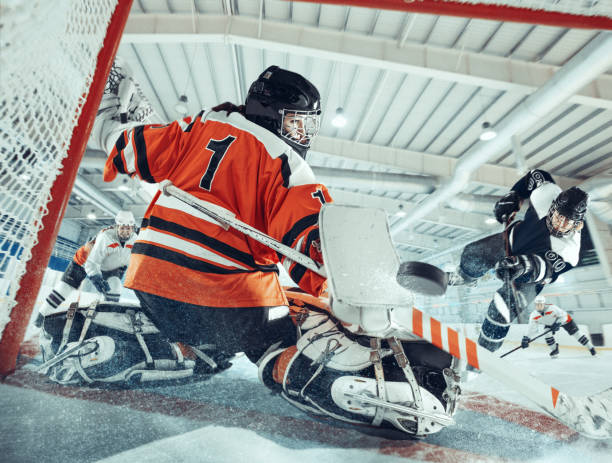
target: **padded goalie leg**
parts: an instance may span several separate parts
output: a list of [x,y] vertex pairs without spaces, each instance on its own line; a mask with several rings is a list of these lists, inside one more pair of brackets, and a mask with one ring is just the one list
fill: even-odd
[[[436,432],[454,422],[441,401],[422,385],[417,386],[422,405],[415,407],[415,395],[411,386],[406,380],[405,373],[395,362],[390,349],[386,348],[378,351],[380,360],[373,360],[372,349],[349,337],[330,320],[310,330],[299,339],[297,345],[286,349],[273,350],[263,357],[259,365],[259,377],[263,384],[280,394],[283,398],[304,411],[349,423],[394,428],[411,435],[422,436]],[[422,380],[430,373],[435,371],[440,377],[443,389],[446,385],[439,369],[421,367],[428,372],[415,375]],[[374,363],[378,363],[384,372],[382,376],[375,373]]]

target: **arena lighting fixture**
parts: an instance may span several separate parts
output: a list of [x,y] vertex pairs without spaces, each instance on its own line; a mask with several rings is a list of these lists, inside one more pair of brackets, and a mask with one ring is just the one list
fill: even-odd
[[336,110],[335,116],[332,121],[332,125],[339,128],[343,127],[346,125],[347,121],[344,115],[344,112],[342,107],[338,107]]
[[129,187],[127,185],[123,184],[121,184],[120,186],[119,184],[118,190],[123,191],[129,191]]
[[182,116],[186,116],[188,112],[188,108],[187,106],[188,100],[187,96],[183,94],[179,96],[179,101],[175,104],[174,108],[177,113]]
[[97,217],[94,211],[92,211],[87,214],[87,218],[91,220],[95,220]]
[[482,131],[479,137],[480,140],[485,141],[490,140],[496,137],[497,136],[497,132],[492,128],[490,123],[486,121],[482,123]]
[[491,225],[498,223],[496,222],[498,221],[494,218],[487,218],[485,221],[486,224]]

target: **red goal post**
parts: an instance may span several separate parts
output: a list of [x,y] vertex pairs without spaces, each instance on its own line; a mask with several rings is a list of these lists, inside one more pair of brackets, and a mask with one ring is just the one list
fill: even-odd
[[4,8],[0,22],[3,31],[0,44],[0,164],[0,378],[14,370],[17,357],[68,202],[111,66],[119,44],[133,0],[65,0],[59,3],[42,0],[13,0]]

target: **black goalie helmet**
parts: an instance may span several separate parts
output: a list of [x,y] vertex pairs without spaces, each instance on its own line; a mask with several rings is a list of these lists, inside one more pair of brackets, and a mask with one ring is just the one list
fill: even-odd
[[314,138],[318,133],[320,125],[320,96],[316,87],[301,75],[275,66],[269,66],[250,87],[245,104],[245,115],[247,119],[269,130],[279,137],[304,158]]
[[561,192],[551,205],[546,220],[546,224],[552,236],[559,237],[566,236],[576,229],[581,228],[587,208],[588,198],[588,194],[577,187],[572,187],[565,191]]

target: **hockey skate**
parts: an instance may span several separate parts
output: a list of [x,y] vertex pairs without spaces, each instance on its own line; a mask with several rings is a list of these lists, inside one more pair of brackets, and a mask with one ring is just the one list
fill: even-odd
[[118,56],[114,61],[105,86],[104,92],[93,127],[90,143],[95,148],[110,152],[120,132],[138,125],[161,122],[156,113],[140,88],[133,78],[131,68]]
[[549,354],[551,358],[557,358],[559,354],[559,344],[557,343],[556,342],[555,347]]
[[596,349],[595,351],[594,347],[591,347],[589,350],[589,351],[592,356],[596,356]]

